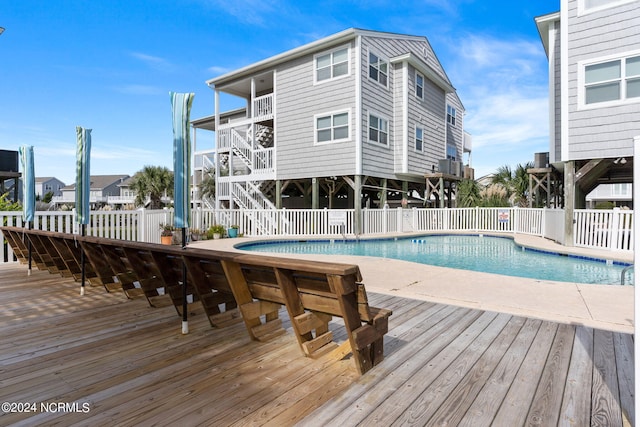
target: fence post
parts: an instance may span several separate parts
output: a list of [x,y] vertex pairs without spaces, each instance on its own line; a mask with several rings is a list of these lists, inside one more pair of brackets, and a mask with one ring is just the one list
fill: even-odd
[[147,242],[147,216],[146,209],[143,207],[138,210],[138,229],[137,240],[141,242]]
[[620,208],[616,207],[613,209],[611,221],[609,229],[609,250],[619,250],[620,222]]
[[76,209],[75,207],[71,209],[72,215],[71,214],[72,228],[73,226],[72,233],[74,234],[79,234],[78,229],[78,225],[76,220],[75,222],[76,216]]
[[541,216],[542,215],[540,223],[541,230],[539,231],[541,237],[545,238],[547,233],[546,232],[546,223],[547,211],[547,207],[543,205],[542,212]]
[[477,205],[474,209],[474,228],[475,232],[478,232],[479,228],[479,209],[480,209]]

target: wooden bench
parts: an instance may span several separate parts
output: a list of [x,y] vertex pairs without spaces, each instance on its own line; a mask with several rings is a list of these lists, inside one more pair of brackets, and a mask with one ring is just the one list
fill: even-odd
[[27,241],[25,235],[20,232],[24,229],[16,227],[4,226],[0,228],[3,233],[3,235],[8,244],[11,248],[16,258],[19,262],[24,264],[27,263],[27,251],[28,253]]
[[[327,354],[340,358],[353,354],[357,371],[362,375],[383,360],[383,339],[388,329],[389,310],[370,306],[358,266],[352,265],[208,250],[195,247],[179,247],[101,238],[75,236],[97,276],[117,277],[126,293],[140,288],[151,304],[156,305],[159,298],[168,295],[179,314],[182,306],[182,290],[183,270],[187,275],[188,292],[193,295],[192,303],[201,302],[212,326],[223,327],[242,319],[251,339],[265,341],[285,332],[279,314],[281,307],[285,306],[302,353],[306,356],[315,358]],[[333,317],[342,317],[348,339],[340,344],[336,344],[329,324]],[[8,241],[15,240],[17,231],[0,226]]]
[[[363,374],[383,360],[383,338],[388,330],[388,319],[392,311],[369,306],[366,293],[358,266],[352,265],[212,251],[194,248],[186,248],[184,259],[219,260],[238,305],[251,339],[266,340],[284,332],[278,314],[281,305],[285,305],[295,334],[303,354],[310,357],[318,357],[330,352],[341,358],[352,352],[358,373]],[[333,340],[333,335],[328,327],[333,316],[342,317],[349,339],[338,346]]]
[[[46,270],[52,273],[59,273],[64,277],[72,276],[76,282],[81,280],[81,247],[74,234],[62,233],[31,229],[26,229],[14,227],[0,227],[7,240],[16,254],[20,250],[20,256],[16,255],[20,262],[27,263],[28,243],[31,243],[32,260],[39,269]],[[96,275],[91,266],[87,265],[85,269],[85,276],[91,283],[95,283]]]

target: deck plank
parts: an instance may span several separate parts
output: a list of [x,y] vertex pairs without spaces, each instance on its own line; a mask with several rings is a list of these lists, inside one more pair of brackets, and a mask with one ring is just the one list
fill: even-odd
[[617,372],[615,354],[613,343],[613,333],[608,331],[594,330],[594,346],[593,361],[594,365],[593,374],[592,413],[592,424],[612,426],[622,426],[622,414],[618,403],[620,400],[619,396]]
[[593,374],[593,363],[592,359],[593,349],[593,329],[584,327],[579,327],[576,331],[574,340],[572,361],[569,368],[566,381],[561,416],[558,423],[561,426],[576,426],[589,425],[590,419],[591,394]]
[[[190,307],[190,334],[181,335],[181,319],[172,307],[150,307],[144,298],[130,300],[121,292],[108,293],[101,287],[87,288],[87,295],[80,297],[78,283],[42,269],[27,277],[26,266],[17,263],[0,265],[0,334],[0,401],[89,403],[89,412],[0,413],[0,425],[218,425],[339,426],[386,424],[486,426],[537,423],[544,425],[633,425],[633,336],[550,322],[371,293],[370,304],[394,310],[385,339],[385,361],[359,378],[351,359],[338,360],[325,356],[314,361],[301,355],[284,308],[280,314],[287,333],[265,343],[251,341],[242,323],[219,329],[212,328],[200,304]],[[337,341],[347,339],[341,319],[335,319],[328,324]]]

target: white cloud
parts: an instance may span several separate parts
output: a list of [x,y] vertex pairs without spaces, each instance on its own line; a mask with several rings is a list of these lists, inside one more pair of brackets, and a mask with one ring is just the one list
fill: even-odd
[[538,41],[519,39],[499,39],[475,34],[455,41],[460,55],[447,65],[447,71],[466,109],[465,130],[473,135],[473,167],[486,173],[506,164],[513,165],[533,160],[535,152],[548,151],[548,90],[546,57]]
[[207,69],[208,72],[212,74],[219,75],[225,74],[233,70],[232,68],[219,66],[212,66]]
[[146,65],[156,70],[161,71],[169,72],[174,70],[175,66],[170,62],[164,58],[143,53],[139,52],[130,52],[129,55],[134,58],[142,62]]

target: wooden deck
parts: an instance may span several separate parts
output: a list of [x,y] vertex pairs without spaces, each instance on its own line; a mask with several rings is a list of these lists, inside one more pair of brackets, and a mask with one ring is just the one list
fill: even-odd
[[[279,425],[437,425],[498,426],[537,425],[614,426],[633,425],[633,336],[525,318],[370,293],[371,304],[393,310],[385,343],[386,360],[359,379],[351,360],[310,359],[303,357],[291,332],[267,343],[251,342],[242,323],[223,329],[213,329],[199,308],[190,319],[190,335],[180,335],[180,319],[173,307],[151,308],[144,299],[128,300],[120,293],[108,293],[99,287],[89,287],[85,296],[79,297],[79,285],[71,279],[36,270],[29,278],[23,265],[5,264],[0,267],[0,402],[31,403],[33,412],[0,413],[0,425]],[[333,321],[336,340],[345,334]]]

